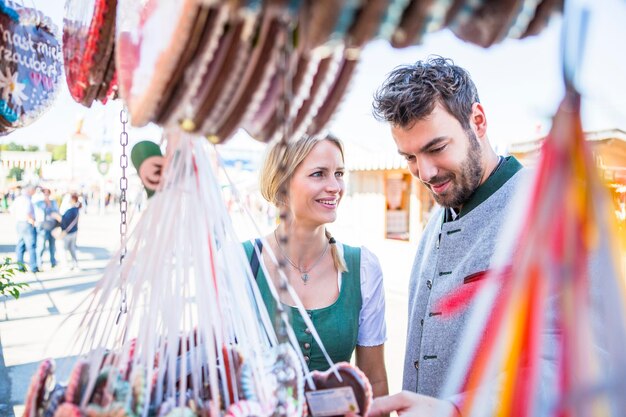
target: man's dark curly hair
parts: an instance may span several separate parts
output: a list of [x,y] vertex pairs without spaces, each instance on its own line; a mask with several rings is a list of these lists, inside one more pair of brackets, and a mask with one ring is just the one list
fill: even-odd
[[412,65],[399,66],[391,72],[385,82],[374,94],[373,111],[374,116],[377,120],[390,122],[394,126],[407,129],[412,127],[414,123],[427,117],[434,109],[437,103],[441,103],[449,113],[457,119],[465,130],[470,130],[469,119],[471,115],[472,105],[479,101],[477,90],[467,71],[460,67],[455,65],[452,60],[438,56],[430,56],[424,61],[419,61]]

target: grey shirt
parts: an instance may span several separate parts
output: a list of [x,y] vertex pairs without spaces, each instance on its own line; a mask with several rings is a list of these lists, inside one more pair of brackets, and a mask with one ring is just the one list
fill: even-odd
[[444,222],[445,209],[438,210],[432,217],[426,227],[419,245],[412,270],[409,287],[409,314],[403,383],[403,389],[435,397],[440,397],[469,312],[462,312],[451,318],[441,318],[441,312],[436,311],[435,303],[444,296],[464,285],[464,278],[475,273],[488,270],[495,250],[496,239],[505,219],[505,208],[513,196],[520,177],[521,164],[513,157],[508,157],[496,171],[479,187],[454,220]]

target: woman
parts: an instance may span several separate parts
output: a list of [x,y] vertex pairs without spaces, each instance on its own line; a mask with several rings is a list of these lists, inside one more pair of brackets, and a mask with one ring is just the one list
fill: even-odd
[[[388,391],[386,371],[384,363],[384,342],[386,338],[384,315],[384,295],[381,269],[377,258],[364,247],[358,248],[340,244],[331,236],[325,225],[335,221],[339,204],[344,193],[344,168],[343,145],[334,137],[307,137],[285,146],[276,145],[269,150],[260,174],[260,186],[263,197],[288,215],[265,240],[275,255],[285,260],[284,270],[313,323],[333,362],[349,361],[356,348],[356,364],[367,376],[372,384],[374,396],[386,395]],[[292,309],[292,325],[310,370],[323,370],[329,368],[320,348],[314,340],[288,294],[281,294],[281,302]],[[262,268],[255,268],[253,263],[259,264],[251,241],[243,244],[255,271],[257,283],[270,314],[275,314],[276,306],[271,294]],[[278,288],[277,268],[261,244],[261,260]],[[280,239],[287,236],[286,242]]]
[[61,223],[61,228],[66,234],[63,239],[64,243],[66,264],[69,265],[68,254],[70,255],[72,264],[71,262],[70,270],[78,269],[78,262],[76,253],[77,249],[76,241],[77,237],[79,211],[81,205],[77,194],[71,194],[70,201],[70,208],[67,209],[62,216]]

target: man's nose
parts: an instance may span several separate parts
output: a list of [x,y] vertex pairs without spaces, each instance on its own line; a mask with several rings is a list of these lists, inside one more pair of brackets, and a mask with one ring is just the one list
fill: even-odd
[[431,179],[437,175],[438,170],[435,164],[434,164],[426,158],[422,158],[417,160],[414,166],[414,170],[413,175],[420,179],[423,182],[428,183]]

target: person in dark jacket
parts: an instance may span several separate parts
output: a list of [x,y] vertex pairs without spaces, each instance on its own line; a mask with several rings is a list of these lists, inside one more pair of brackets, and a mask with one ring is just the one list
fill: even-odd
[[66,232],[64,239],[64,246],[66,253],[65,255],[66,263],[69,264],[68,257],[68,253],[71,257],[72,262],[70,268],[71,269],[78,269],[78,264],[76,252],[77,247],[76,243],[78,227],[78,222],[80,205],[77,194],[71,194],[71,207],[62,215],[61,226],[62,230]]

